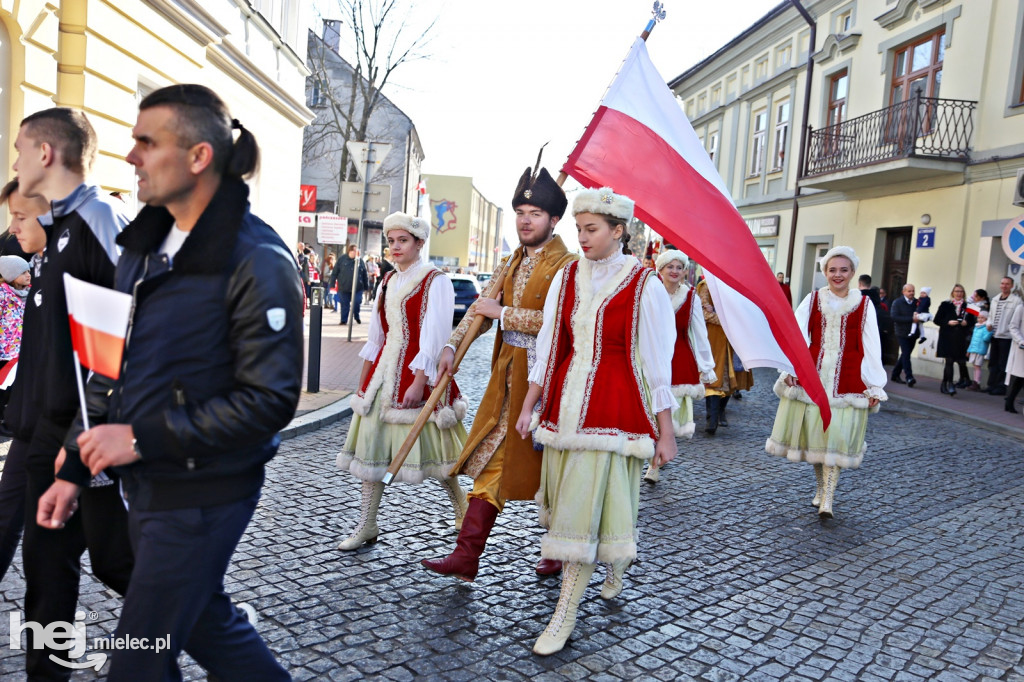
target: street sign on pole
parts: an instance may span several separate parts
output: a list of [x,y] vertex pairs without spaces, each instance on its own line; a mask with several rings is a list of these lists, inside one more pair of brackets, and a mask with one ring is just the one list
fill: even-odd
[[[360,181],[371,181],[392,147],[392,143],[347,141],[346,146],[349,151]],[[369,178],[365,177],[368,172]]]
[[[366,197],[366,220],[381,221],[389,214],[391,186],[386,184],[369,184],[369,194]],[[354,216],[360,215],[363,209],[365,184],[361,182],[342,182],[342,197],[339,203],[339,212]]]
[[1024,264],[1024,214],[1009,221],[1005,227],[1002,235],[1001,244],[1005,254],[1013,263]]

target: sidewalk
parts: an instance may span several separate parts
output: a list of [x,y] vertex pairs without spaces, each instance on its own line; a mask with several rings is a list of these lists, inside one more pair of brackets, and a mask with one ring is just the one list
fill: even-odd
[[[885,389],[891,401],[909,408],[970,424],[983,427],[1000,434],[1024,439],[1024,413],[1015,414],[1004,411],[1006,397],[959,389],[953,397],[940,393],[940,380],[923,376],[916,376],[917,382],[913,388],[890,381],[886,384]],[[1021,413],[1022,409],[1019,401],[1016,408]],[[887,367],[890,376],[893,368]]]
[[282,438],[287,439],[312,431],[347,417],[351,414],[347,398],[356,390],[363,362],[358,356],[367,338],[368,330],[369,306],[364,304],[361,313],[362,324],[353,324],[352,340],[348,342],[348,325],[340,325],[338,312],[325,309],[322,316],[319,390],[315,393],[308,392],[308,358],[310,315],[308,309],[304,321],[305,353],[303,364],[302,391],[295,419],[281,432]]

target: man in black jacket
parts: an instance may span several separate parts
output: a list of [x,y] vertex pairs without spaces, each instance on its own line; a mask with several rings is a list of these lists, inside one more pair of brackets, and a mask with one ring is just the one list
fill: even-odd
[[124,249],[114,287],[134,296],[120,378],[112,386],[94,376],[90,383],[90,423],[99,425],[66,442],[67,458],[37,517],[40,525],[58,525],[68,518],[76,490],[89,476],[112,466],[120,475],[128,504],[131,536],[136,562],[115,637],[154,640],[170,636],[166,650],[115,650],[107,679],[112,682],[173,677],[178,654],[184,649],[214,677],[250,680],[290,680],[254,629],[224,592],[223,581],[229,560],[257,505],[267,463],[279,449],[279,431],[293,418],[300,391],[303,351],[301,284],[294,259],[279,235],[249,211],[245,179],[257,168],[259,150],[253,135],[232,118],[216,93],[198,85],[174,85],[153,92],[142,101],[127,161],[136,167],[140,199],[148,204],[117,240]]
[[[347,324],[350,306],[356,323],[361,323],[360,316],[360,304],[362,297],[362,293],[368,286],[368,279],[365,265],[358,255],[358,249],[355,244],[350,244],[347,249],[347,253],[338,259],[327,286],[329,291],[337,281],[338,289],[340,317],[340,324]],[[356,288],[353,302],[352,284],[353,280],[353,272],[357,272]]]
[[[19,369],[5,419],[18,439],[29,442],[26,464],[26,519],[35,518],[38,502],[54,482],[54,465],[79,406],[77,385],[84,370],[74,362],[63,275],[111,288],[119,252],[114,240],[127,221],[122,204],[85,180],[98,151],[95,132],[83,113],[67,108],[52,108],[32,114],[22,121],[15,145],[19,155],[14,166],[19,178],[19,190],[26,196],[41,196],[49,202],[50,212],[37,218],[47,235],[43,257],[34,261],[33,279],[26,305]],[[123,595],[127,589],[132,563],[125,511],[113,479],[103,476],[84,479],[80,512],[64,526],[57,528],[26,524],[23,542],[23,560],[26,580],[25,619],[45,625],[74,620],[78,599],[81,554],[88,548],[95,576]],[[48,642],[29,631],[26,663],[28,679],[67,679],[72,669],[52,659],[67,660],[67,652],[47,648]]]
[[[892,373],[892,380],[897,383],[905,383],[912,388],[916,384],[911,365],[911,356],[919,334],[917,329],[912,337],[910,332],[919,318],[916,312],[915,285],[907,283],[902,290],[902,296],[895,299],[892,304],[891,310],[894,332],[900,348],[900,354]],[[901,370],[905,375],[905,380],[900,378]]]

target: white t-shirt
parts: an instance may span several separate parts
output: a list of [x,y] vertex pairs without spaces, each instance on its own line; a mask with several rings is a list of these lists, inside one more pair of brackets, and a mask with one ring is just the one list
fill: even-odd
[[171,262],[173,262],[174,257],[181,247],[190,233],[179,229],[175,223],[172,227],[160,248],[159,253],[166,255]]

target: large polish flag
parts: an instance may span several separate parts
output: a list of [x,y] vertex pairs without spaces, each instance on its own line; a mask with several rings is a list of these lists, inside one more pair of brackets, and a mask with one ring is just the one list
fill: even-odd
[[119,377],[126,333],[131,309],[132,299],[130,295],[77,279],[65,273],[64,281],[73,347],[80,363],[98,374],[114,379]]
[[638,37],[593,118],[562,170],[587,187],[607,186],[634,199],[636,215],[703,266],[708,286],[726,335],[746,367],[772,367],[795,374],[820,411],[826,429],[831,417],[828,400],[792,309],[745,222],[736,209],[728,191],[672,92],[651,62],[644,41]]

